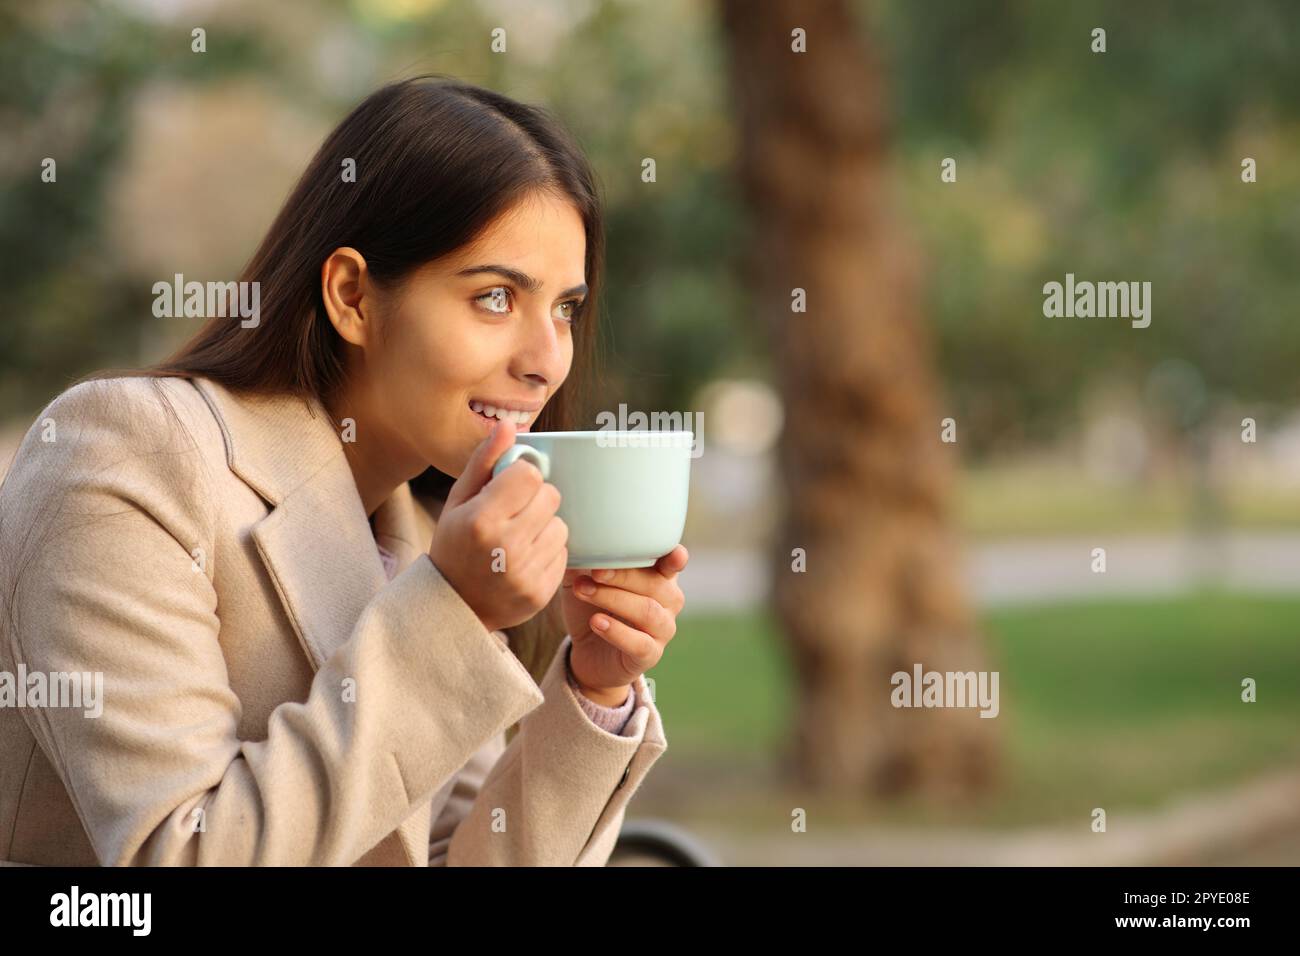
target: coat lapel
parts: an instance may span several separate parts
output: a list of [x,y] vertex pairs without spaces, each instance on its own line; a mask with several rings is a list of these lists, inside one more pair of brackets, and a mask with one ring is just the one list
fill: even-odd
[[[252,528],[251,535],[305,653],[315,672],[350,636],[366,605],[388,581],[376,546],[378,542],[397,556],[400,572],[428,547],[420,542],[425,531],[408,484],[404,483],[377,508],[373,533],[341,442],[327,411],[319,402],[286,396],[254,397],[235,393],[204,377],[192,380],[212,408],[224,435],[229,467],[272,506],[269,514]],[[410,864],[427,865],[430,807],[427,800],[397,830]]]
[[382,561],[340,440],[325,409],[317,402],[285,396],[261,398],[235,394],[209,379],[194,379],[216,413],[225,436],[229,467],[273,506],[269,514],[251,529],[252,537],[314,671],[348,638],[363,609],[386,582]]

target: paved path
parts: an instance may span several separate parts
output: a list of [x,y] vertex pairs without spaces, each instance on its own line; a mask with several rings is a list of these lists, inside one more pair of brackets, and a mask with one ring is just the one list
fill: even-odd
[[681,823],[721,865],[894,866],[1008,866],[1297,865],[1300,861],[1300,771],[1288,770],[1258,778],[1233,789],[1190,797],[1160,811],[1138,814],[1109,814],[1107,833],[1092,833],[1086,814],[1077,826],[1012,830],[876,827],[818,832],[813,820],[807,832],[761,836]]
[[[1173,595],[1211,584],[1246,591],[1300,593],[1300,533],[1233,532],[1214,539],[1195,539],[1189,536],[1134,536],[1100,535],[1084,538],[1027,539],[979,544],[967,549],[966,569],[970,590],[981,607],[1078,597]],[[768,584],[766,557],[756,552],[692,549],[690,564],[682,579],[689,613],[745,609],[762,603]],[[1106,572],[1096,574],[1092,569],[1094,547],[1106,548]]]

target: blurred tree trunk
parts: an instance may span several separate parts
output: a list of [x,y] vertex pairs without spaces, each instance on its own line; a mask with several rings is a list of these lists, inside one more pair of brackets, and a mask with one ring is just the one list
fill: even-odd
[[[754,306],[769,331],[787,417],[778,451],[786,508],[775,558],[774,596],[778,618],[790,642],[799,685],[799,706],[786,767],[802,785],[846,795],[914,789],[951,796],[975,789],[992,779],[996,749],[995,720],[978,718],[978,709],[894,709],[890,676],[920,663],[927,671],[984,670],[983,648],[962,587],[960,555],[946,516],[956,446],[940,442],[941,419],[957,414],[940,406],[925,330],[917,254],[888,197],[888,133],[881,73],[863,29],[844,0],[721,0],[738,128],[738,165],[753,228],[748,267]],[[792,51],[793,29],[806,30],[806,53]],[[806,290],[806,312],[792,311],[794,289]],[[806,571],[793,570],[793,549],[805,549]]]

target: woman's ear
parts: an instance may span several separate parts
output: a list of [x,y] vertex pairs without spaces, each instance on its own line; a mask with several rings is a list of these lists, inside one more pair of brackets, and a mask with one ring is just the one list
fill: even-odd
[[323,302],[330,321],[338,333],[347,343],[363,348],[372,336],[374,323],[370,319],[372,312],[367,296],[370,287],[365,259],[358,251],[350,247],[340,247],[330,254],[322,265],[321,277]]

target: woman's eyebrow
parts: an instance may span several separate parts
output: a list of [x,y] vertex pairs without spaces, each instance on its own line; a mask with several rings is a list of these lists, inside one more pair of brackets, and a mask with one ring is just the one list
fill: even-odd
[[[535,294],[540,290],[542,285],[541,281],[518,270],[506,266],[493,264],[468,267],[457,272],[456,277],[468,276],[485,273],[491,273],[499,275],[522,287],[531,294]],[[588,286],[585,282],[561,292],[560,297],[578,294],[584,294],[588,293]]]

